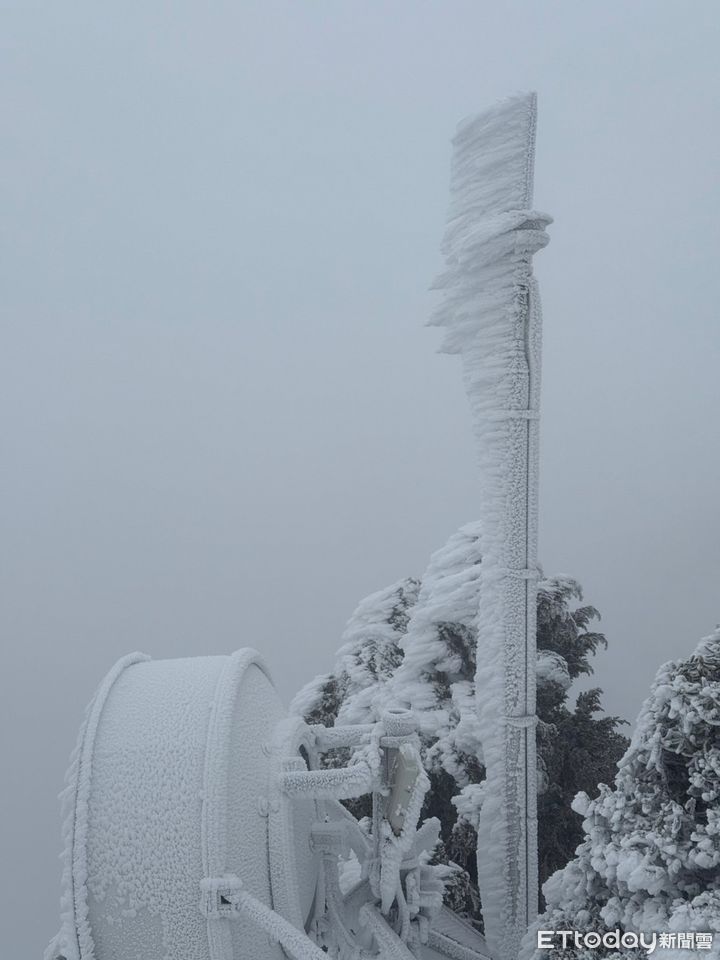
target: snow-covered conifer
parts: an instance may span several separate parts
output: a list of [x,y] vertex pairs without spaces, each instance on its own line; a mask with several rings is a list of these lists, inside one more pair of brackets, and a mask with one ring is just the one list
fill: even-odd
[[360,602],[345,628],[332,673],[319,676],[305,686],[296,696],[291,705],[291,712],[304,716],[308,722],[331,726],[337,723],[369,723],[379,719],[386,702],[385,684],[392,678],[403,657],[401,641],[406,632],[412,609],[417,600],[420,582],[412,578],[407,578],[372,594]]
[[[478,918],[476,831],[483,790],[484,773],[475,696],[479,567],[481,562],[478,524],[463,525],[432,557],[421,580],[405,579],[363,600],[347,624],[333,671],[309,683],[294,699],[292,710],[314,723],[366,723],[378,720],[386,707],[401,705],[413,708],[419,721],[424,760],[432,780],[423,816],[436,816],[442,823],[442,845],[435,855],[460,867],[448,885],[448,903],[459,912]],[[567,576],[540,580],[537,604],[539,751],[541,788],[540,857],[542,879],[568,859],[581,838],[580,824],[569,805],[578,790],[592,789],[601,778],[610,776],[627,743],[616,731],[617,718],[596,719],[592,714],[599,710],[599,692],[581,695],[575,710],[567,709],[568,687],[578,675],[592,672],[590,658],[606,640],[587,628],[597,613],[591,606],[571,607],[583,597],[578,583]],[[329,762],[347,763],[347,754],[339,754]],[[368,811],[356,804],[352,811],[361,816]],[[575,765],[584,750],[587,759]]]
[[571,577],[559,576],[542,580],[539,584],[537,599],[537,649],[538,774],[539,872],[541,883],[571,858],[582,837],[581,823],[570,807],[575,795],[581,790],[594,790],[598,782],[614,777],[615,766],[629,743],[617,728],[624,722],[616,717],[595,716],[602,711],[600,690],[596,688],[579,694],[572,709],[568,706],[569,689],[575,678],[592,673],[591,656],[608,643],[603,635],[590,629],[592,620],[599,618],[598,610],[588,605],[575,606],[583,600],[581,586]]
[[[630,747],[618,765],[614,788],[601,784],[598,797],[592,799],[580,792],[573,807],[583,817],[584,837],[574,859],[547,881],[544,888],[547,907],[537,926],[547,930],[601,931],[618,929],[623,933],[661,933],[714,932],[716,943],[706,956],[720,957],[720,713],[720,628],[700,643],[692,657],[662,665],[640,714]],[[569,960],[595,960],[600,956],[630,958],[647,956],[645,950],[624,947],[621,951],[583,950],[565,953]],[[525,942],[522,958],[539,960],[547,951],[535,950],[535,936],[532,930]],[[685,950],[662,949],[665,960],[688,955]]]

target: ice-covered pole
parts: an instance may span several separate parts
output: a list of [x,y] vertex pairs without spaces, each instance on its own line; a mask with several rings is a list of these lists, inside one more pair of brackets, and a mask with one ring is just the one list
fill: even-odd
[[447,328],[442,350],[460,354],[477,445],[482,487],[480,499],[481,547],[476,692],[486,779],[478,828],[478,873],[487,943],[495,960],[515,960],[524,931],[537,912],[537,856],[535,703],[538,466],[541,318],[537,286],[532,274],[532,255],[549,241],[544,229],[552,218],[532,210],[536,94],[526,94],[507,99],[491,109],[460,124],[453,142],[450,210],[442,248],[447,268],[434,285],[445,294],[431,322]]

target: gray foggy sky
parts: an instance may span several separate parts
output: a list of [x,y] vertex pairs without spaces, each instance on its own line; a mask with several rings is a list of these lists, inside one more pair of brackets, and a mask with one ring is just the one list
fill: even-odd
[[345,621],[361,597],[403,576],[421,573],[431,552],[478,512],[479,488],[458,360],[436,354],[439,331],[426,328],[448,197],[450,138],[457,120],[517,90],[539,90],[536,205],[554,215],[550,245],[536,260],[545,314],[540,553],[546,573],[573,574],[602,614],[611,649],[598,657],[596,675],[609,709],[633,718],[660,661],[687,653],[720,619],[718,397],[718,21],[715,2],[313,2],[49,4],[0,3],[3,175],[0,381],[3,449],[0,506],[4,716],[3,939],[7,956],[37,956],[57,927],[59,825],[56,797],[85,702],[115,658],[136,648],[157,657],[226,652],[247,644],[263,650],[286,700],[305,681],[329,668]]

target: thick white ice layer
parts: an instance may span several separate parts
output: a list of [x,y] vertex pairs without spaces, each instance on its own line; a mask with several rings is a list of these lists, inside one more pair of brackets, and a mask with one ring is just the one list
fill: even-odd
[[536,896],[534,703],[538,437],[540,334],[539,300],[532,274],[532,255],[547,243],[545,228],[551,218],[532,209],[532,199],[536,97],[532,94],[514,97],[461,124],[454,141],[449,219],[442,247],[447,267],[434,286],[444,294],[431,322],[445,328],[444,351],[461,354],[464,380],[471,408],[481,476],[479,598],[476,683],[479,726],[486,774],[478,832],[478,869],[486,933],[491,952],[498,958],[516,957],[520,937]]

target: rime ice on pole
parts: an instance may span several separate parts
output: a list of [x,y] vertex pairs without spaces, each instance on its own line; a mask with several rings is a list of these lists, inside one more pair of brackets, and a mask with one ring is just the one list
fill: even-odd
[[535,708],[535,638],[538,442],[541,319],[537,286],[532,274],[532,255],[549,241],[544,230],[551,218],[532,209],[536,97],[530,94],[514,97],[461,124],[453,143],[450,211],[442,247],[447,267],[434,286],[444,294],[431,322],[446,329],[442,350],[461,355],[465,386],[471,409],[480,469],[480,570],[476,688],[483,757],[487,774],[478,831],[478,870],[486,934],[491,953],[500,960],[515,958],[523,932],[537,910]]

